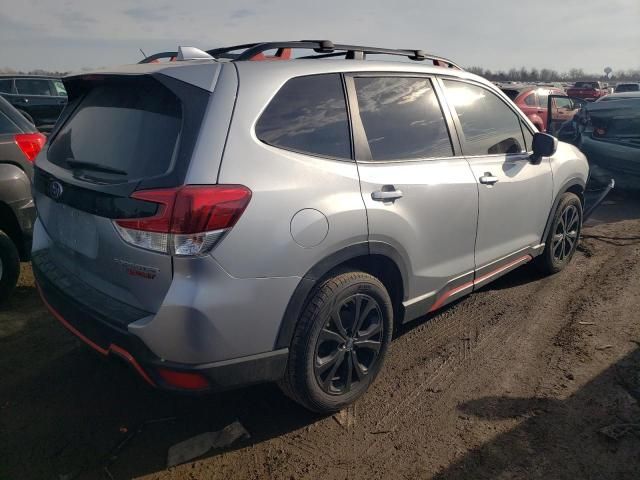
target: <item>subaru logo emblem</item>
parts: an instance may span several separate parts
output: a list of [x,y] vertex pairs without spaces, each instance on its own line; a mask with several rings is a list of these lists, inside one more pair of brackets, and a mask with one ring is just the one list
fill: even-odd
[[60,199],[63,193],[63,187],[61,183],[57,181],[51,181],[48,186],[48,192],[50,197],[56,200]]

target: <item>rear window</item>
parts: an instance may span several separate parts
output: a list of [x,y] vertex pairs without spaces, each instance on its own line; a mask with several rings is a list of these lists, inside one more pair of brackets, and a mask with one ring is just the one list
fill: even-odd
[[621,84],[616,87],[615,92],[629,92],[640,91],[640,84]]
[[0,135],[5,134],[11,134],[20,133],[21,131],[14,122],[13,122],[0,110]]
[[59,131],[49,149],[48,157],[51,162],[63,167],[72,169],[82,161],[82,167],[92,171],[91,176],[95,178],[100,171],[106,174],[105,178],[113,180],[113,175],[107,170],[120,171],[116,175],[124,181],[128,181],[157,176],[166,173],[171,167],[181,128],[182,118],[181,103],[175,95],[155,80],[148,78],[97,84],[86,93],[70,118]]
[[267,107],[257,123],[255,129],[257,137],[263,142],[280,148],[329,157],[351,159],[351,146],[345,97],[341,79],[337,73],[292,78],[282,87]]
[[592,89],[597,89],[598,87],[598,83],[596,82],[576,82],[575,87],[574,85],[575,88]]

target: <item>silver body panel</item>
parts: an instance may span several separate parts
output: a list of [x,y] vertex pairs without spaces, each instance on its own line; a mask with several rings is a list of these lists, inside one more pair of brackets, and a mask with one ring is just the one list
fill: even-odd
[[[482,84],[509,102],[503,94],[488,81],[466,72],[411,63],[335,60],[299,60],[287,62],[252,62],[220,63],[209,59],[180,62],[129,66],[102,72],[137,75],[158,72],[212,92],[184,184],[241,184],[252,190],[252,200],[236,225],[208,256],[186,259],[148,252],[125,244],[116,234],[109,219],[86,219],[93,228],[73,230],[82,248],[68,243],[55,227],[71,219],[73,212],[65,211],[45,198],[36,198],[42,221],[38,226],[34,250],[47,249],[93,287],[124,302],[154,313],[128,326],[129,332],[139,337],[160,359],[187,364],[214,362],[274,351],[286,310],[299,284],[312,268],[335,253],[358,243],[385,242],[399,252],[407,269],[404,306],[431,299],[454,282],[463,282],[463,294],[473,289],[474,271],[526,249],[539,253],[545,225],[559,191],[571,178],[586,184],[588,173],[587,159],[574,148],[561,143],[555,156],[534,166],[526,156],[459,157],[419,161],[370,163],[330,159],[283,150],[262,143],[253,132],[258,118],[282,85],[295,76],[335,72],[406,72],[468,79]],[[159,267],[158,277],[152,281],[140,279],[138,284],[123,278],[113,258]],[[385,185],[394,185],[404,196],[394,202],[375,202],[370,195]],[[478,178],[489,171],[500,179],[492,187],[478,184]],[[304,209],[317,213],[295,216]],[[533,126],[524,115],[518,114],[526,125]]]

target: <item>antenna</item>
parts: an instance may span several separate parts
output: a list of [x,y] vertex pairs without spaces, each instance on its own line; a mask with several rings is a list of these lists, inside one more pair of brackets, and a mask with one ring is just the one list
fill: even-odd
[[143,57],[143,58],[147,58],[147,56],[143,50],[141,49],[143,48],[139,48],[139,50],[141,53]]

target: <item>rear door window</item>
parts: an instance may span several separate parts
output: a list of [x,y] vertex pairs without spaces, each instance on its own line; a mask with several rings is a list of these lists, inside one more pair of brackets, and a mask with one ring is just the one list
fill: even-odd
[[0,93],[11,93],[12,90],[11,87],[12,80],[10,79],[0,79]]
[[521,118],[496,95],[487,89],[473,84],[458,81],[444,80],[446,98],[450,105],[455,108],[463,131],[465,155],[473,156],[522,153],[526,150],[521,124]]
[[351,159],[351,142],[345,96],[340,74],[324,74],[291,78],[278,92],[262,114],[255,127],[256,135],[264,143],[281,148],[315,155],[347,159]]
[[[52,163],[71,169],[80,162],[92,172],[92,177],[98,177],[101,170],[106,174],[110,170],[121,172],[115,175],[126,181],[152,177],[166,173],[171,167],[181,128],[182,118],[181,102],[174,94],[155,80],[146,77],[137,79],[115,81],[95,84],[83,97],[70,119],[64,124],[50,146],[48,158]],[[109,174],[104,178],[113,179]]]
[[18,94],[25,95],[33,95],[48,96],[52,95],[50,88],[50,81],[47,79],[15,79],[15,86]]
[[453,155],[453,149],[444,117],[430,79],[416,77],[406,78],[394,77],[358,77],[354,78],[360,115],[371,152],[372,160],[377,161],[447,157]]

